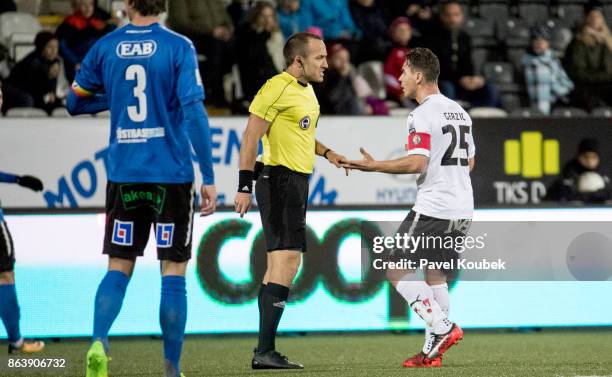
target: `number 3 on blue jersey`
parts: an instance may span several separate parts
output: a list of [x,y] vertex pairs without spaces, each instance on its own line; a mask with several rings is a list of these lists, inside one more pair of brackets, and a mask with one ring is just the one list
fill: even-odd
[[147,116],[147,98],[145,93],[146,85],[146,71],[142,65],[135,64],[127,67],[125,74],[125,79],[129,81],[135,80],[136,84],[133,90],[133,94],[138,100],[138,106],[129,106],[127,107],[129,118],[134,122],[142,122],[146,120]]

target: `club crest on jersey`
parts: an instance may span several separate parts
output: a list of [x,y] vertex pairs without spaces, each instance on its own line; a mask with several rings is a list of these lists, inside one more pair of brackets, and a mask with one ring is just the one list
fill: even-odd
[[158,223],[156,226],[156,234],[157,246],[160,248],[167,248],[172,247],[173,242],[174,223]]
[[123,246],[133,246],[133,229],[134,227],[133,222],[126,222],[115,219],[113,228],[112,243]]
[[124,41],[118,44],[116,50],[117,55],[121,58],[140,58],[149,57],[153,55],[156,51],[157,45],[155,41],[151,40],[145,40],[143,41]]
[[311,123],[311,121],[310,116],[306,115],[299,121],[299,125],[302,130],[307,130],[309,127]]
[[422,140],[420,136],[416,133],[412,136],[412,144],[416,146],[420,144]]

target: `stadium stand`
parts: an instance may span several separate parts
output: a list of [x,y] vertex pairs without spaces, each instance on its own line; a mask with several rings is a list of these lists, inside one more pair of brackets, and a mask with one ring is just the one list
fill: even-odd
[[0,15],[0,43],[4,44],[9,50],[10,55],[16,62],[24,57],[34,49],[34,40],[37,33],[42,29],[36,17],[30,14],[21,12],[7,12]]
[[[533,116],[538,114],[530,108],[524,83],[522,61],[523,57],[530,47],[530,28],[537,24],[545,24],[551,31],[550,45],[555,55],[565,63],[566,52],[584,19],[586,6],[600,8],[608,21],[612,15],[612,0],[584,0],[460,0],[460,4],[465,12],[466,19],[464,27],[472,42],[472,58],[476,74],[481,75],[499,90],[502,107],[509,116]],[[34,49],[33,42],[36,32],[58,26],[49,20],[61,20],[72,11],[72,0],[15,0],[18,12],[7,12],[0,15],[0,43],[8,48],[10,59],[5,65],[10,67]],[[367,81],[377,98],[389,100],[382,71],[382,62],[386,56],[381,56],[380,60],[368,61],[357,66],[357,70]],[[236,70],[228,69],[224,79],[225,98],[230,105],[231,111],[237,114],[243,113],[248,104],[248,98],[243,98],[242,84]],[[426,1],[422,9],[431,9],[432,16],[424,18],[422,14],[410,16],[414,37],[409,47],[416,47],[423,43],[424,26],[435,21],[442,1]],[[117,21],[117,10],[122,8],[122,2],[115,0],[96,0],[97,7],[111,15],[113,22]],[[387,13],[387,25],[398,15],[388,10],[394,8],[386,1],[376,0],[375,4]],[[246,19],[255,2],[240,2],[243,19]],[[569,110],[572,116],[578,115],[577,111],[563,109],[553,112],[552,116],[564,116]],[[605,108],[591,111],[593,116],[607,116]],[[236,8],[238,1],[222,0],[225,5]],[[347,42],[349,50],[352,43],[359,43],[359,36]],[[7,70],[3,70],[0,78],[5,79]],[[279,1],[268,1],[277,7]],[[499,114],[499,112],[492,111],[485,114]],[[399,106],[411,106],[408,102]],[[575,102],[568,105],[576,107]],[[231,61],[232,68],[236,62]],[[480,109],[475,113],[482,114]]]

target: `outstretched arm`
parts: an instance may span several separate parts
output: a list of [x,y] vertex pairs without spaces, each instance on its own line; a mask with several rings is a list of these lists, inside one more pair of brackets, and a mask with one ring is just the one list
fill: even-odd
[[17,183],[18,177],[19,176],[8,173],[0,172],[0,182],[7,183]]
[[33,176],[26,175],[20,176],[8,173],[0,172],[0,182],[9,183],[16,183],[21,186],[29,188],[35,191],[41,191],[43,188],[43,184],[41,180]]
[[429,159],[427,156],[417,154],[413,154],[392,160],[376,161],[364,148],[360,148],[360,151],[364,157],[362,160],[352,160],[342,165],[350,169],[354,169],[364,171],[369,171],[393,174],[413,174],[423,172],[427,167]]

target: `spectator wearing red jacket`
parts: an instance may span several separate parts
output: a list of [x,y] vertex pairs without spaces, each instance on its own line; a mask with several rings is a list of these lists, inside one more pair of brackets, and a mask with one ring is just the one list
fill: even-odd
[[73,5],[74,13],[65,18],[58,28],[56,34],[58,38],[60,46],[60,53],[64,60],[66,77],[71,82],[74,78],[76,72],[79,68],[81,62],[89,50],[95,43],[100,38],[115,28],[114,25],[107,23],[102,16],[96,10],[93,0],[74,0]]
[[394,20],[389,28],[389,33],[393,43],[393,47],[387,57],[384,66],[384,75],[388,98],[403,104],[403,92],[399,80],[406,57],[410,49],[409,46],[413,38],[411,22],[407,17],[399,17]]

